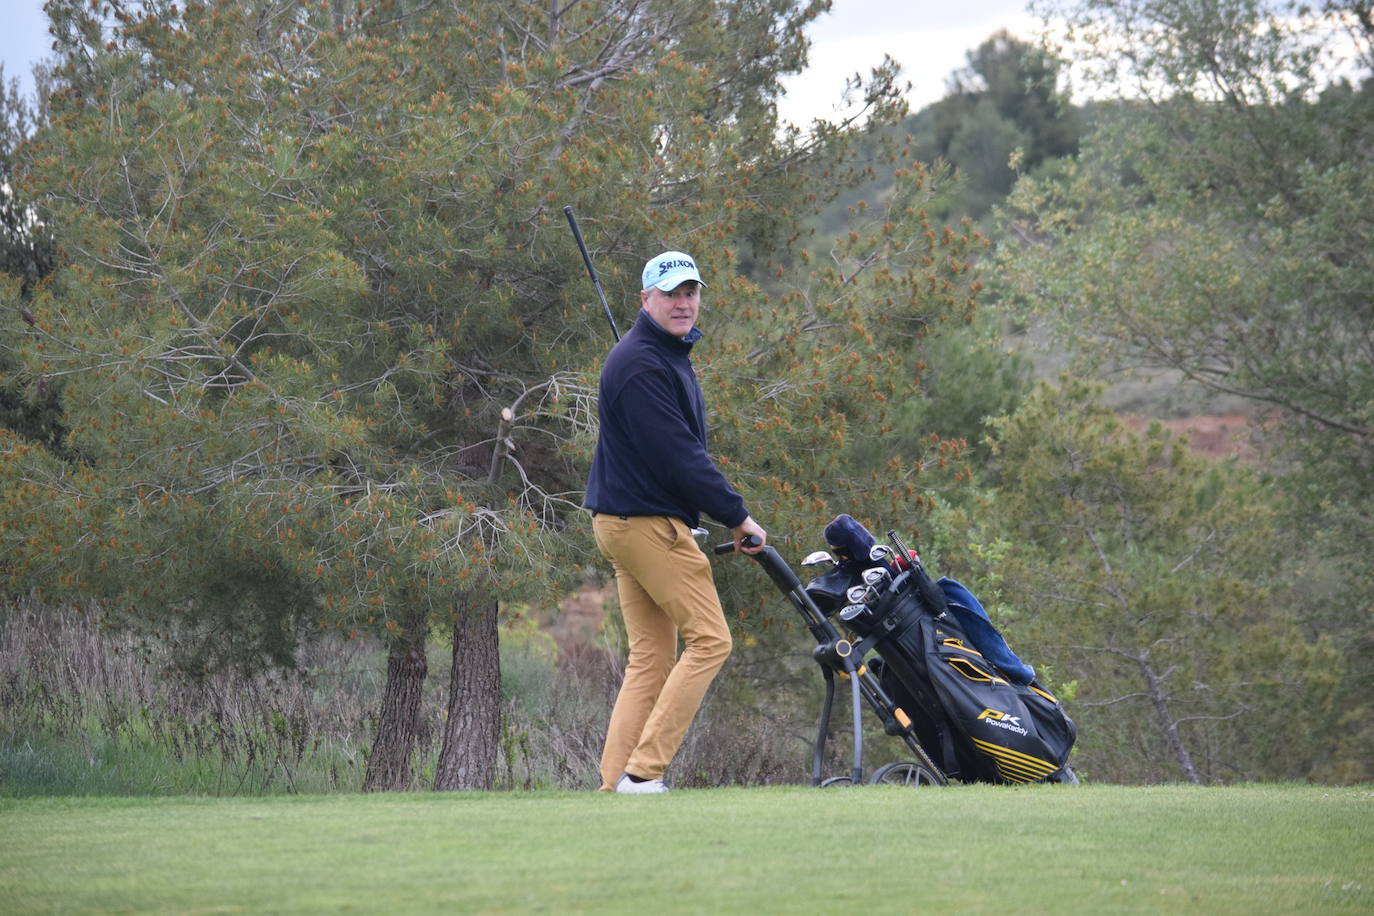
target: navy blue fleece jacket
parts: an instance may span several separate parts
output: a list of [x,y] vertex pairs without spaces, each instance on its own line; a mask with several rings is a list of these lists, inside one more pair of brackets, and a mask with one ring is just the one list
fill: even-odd
[[598,405],[600,432],[587,485],[586,508],[598,513],[629,516],[672,516],[695,528],[703,512],[731,529],[748,518],[742,497],[731,487],[708,455],[704,399],[689,358],[692,345],[703,335],[695,328],[682,339],[661,329],[642,309],[636,322],[612,350],[601,372]]

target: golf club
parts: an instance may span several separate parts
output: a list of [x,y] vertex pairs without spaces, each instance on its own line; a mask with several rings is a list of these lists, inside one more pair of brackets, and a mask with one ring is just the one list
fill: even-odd
[[852,604],[843,608],[839,613],[839,619],[848,626],[864,635],[871,629],[873,621],[873,611],[865,604]]
[[870,550],[869,555],[869,559],[876,562],[880,562],[886,565],[890,565],[895,563],[895,553],[893,549],[887,545],[875,544]]
[[884,589],[891,581],[892,577],[890,572],[884,567],[873,567],[862,572],[862,578],[865,583],[879,590]]
[[581,233],[572,206],[563,206],[563,211],[568,222],[583,259],[591,280],[597,293],[616,342],[620,342],[620,335],[587,248]]
[[877,599],[878,595],[877,590],[870,585],[855,585],[848,590],[846,597],[851,604],[867,604]]

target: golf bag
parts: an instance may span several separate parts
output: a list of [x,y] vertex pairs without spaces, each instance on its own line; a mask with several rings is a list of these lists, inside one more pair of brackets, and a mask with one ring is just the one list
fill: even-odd
[[[898,576],[870,609],[851,629],[861,638],[855,649],[873,648],[877,657],[869,662],[889,696],[909,713],[917,738],[946,776],[965,782],[1023,783],[1047,779],[1063,769],[1077,732],[1055,697],[1033,680],[1018,685],[979,650],[946,596],[947,611],[934,611],[923,602],[915,579],[926,574],[919,566]],[[936,584],[943,590],[962,591],[962,586],[949,580]]]
[[[1075,779],[1066,765],[1077,729],[1055,697],[1034,681],[1034,669],[1016,657],[974,596],[951,578],[933,582],[913,552],[880,548],[874,556],[872,536],[849,516],[840,516],[825,531],[839,568],[805,586],[815,602],[827,612],[839,604],[842,595],[852,602],[837,613],[838,619],[855,638],[854,652],[860,659],[873,652],[868,664],[891,701],[908,715],[917,740],[945,776],[967,782],[1018,783]],[[849,592],[859,580],[868,584],[856,594]]]
[[[894,530],[887,532],[893,546],[876,545],[870,532],[844,514],[825,528],[830,552],[819,551],[805,558],[802,567],[829,566],[830,571],[804,585],[772,546],[764,546],[751,554],[799,613],[817,643],[812,652],[824,676],[825,690],[813,753],[812,782],[817,786],[864,782],[862,708],[865,701],[889,735],[902,739],[914,760],[886,764],[871,775],[871,782],[911,785],[946,785],[949,779],[998,783],[1078,782],[1067,762],[1077,731],[1056,699],[1035,682],[1033,669],[1013,653],[972,594],[953,579],[931,580],[914,552],[903,547]],[[848,775],[822,778],[837,677],[849,683],[853,731],[853,763]],[[715,546],[717,556],[735,552],[734,541]]]

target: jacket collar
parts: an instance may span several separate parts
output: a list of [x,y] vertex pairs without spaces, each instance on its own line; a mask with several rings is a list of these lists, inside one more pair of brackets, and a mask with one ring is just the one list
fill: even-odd
[[699,328],[694,326],[688,334],[681,338],[671,334],[657,324],[645,309],[641,309],[636,324],[655,341],[675,352],[689,354],[694,344],[701,339],[703,335]]

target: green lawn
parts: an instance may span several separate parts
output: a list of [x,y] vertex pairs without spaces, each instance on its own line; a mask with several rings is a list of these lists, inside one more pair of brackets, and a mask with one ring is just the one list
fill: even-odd
[[797,787],[680,791],[661,797],[621,797],[590,793],[343,795],[246,799],[33,799],[0,801],[0,912],[434,912],[759,913],[1174,912],[1209,913],[1374,912],[1374,789],[1296,786],[1188,787],[998,787],[813,789]]

